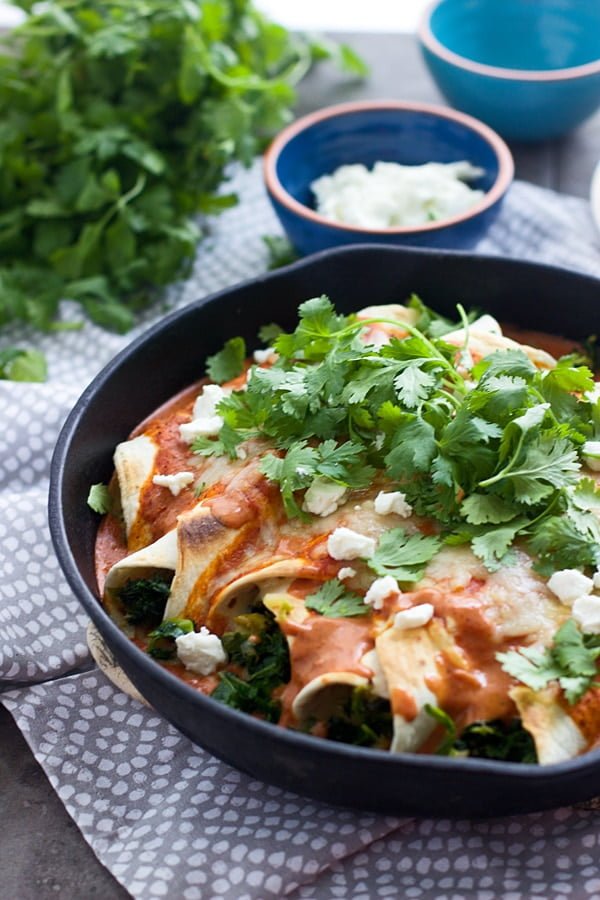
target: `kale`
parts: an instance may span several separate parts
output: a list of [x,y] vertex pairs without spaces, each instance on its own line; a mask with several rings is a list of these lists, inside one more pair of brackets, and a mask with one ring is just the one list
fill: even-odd
[[525,730],[520,719],[515,718],[507,722],[500,719],[470,723],[458,737],[455,723],[447,713],[438,707],[426,705],[425,710],[446,730],[446,735],[436,750],[436,755],[471,757],[534,764],[538,762],[534,741],[529,732]]
[[147,648],[147,653],[155,659],[166,660],[173,660],[176,655],[176,646],[175,639],[183,635],[194,631],[194,623],[188,619],[182,619],[174,618],[164,620],[152,631],[148,635],[149,640]]
[[157,627],[163,618],[165,607],[170,591],[170,582],[157,577],[144,579],[132,579],[123,586],[118,593],[118,597],[122,605],[125,618],[130,625],[141,625],[151,628]]
[[272,697],[275,689],[288,682],[290,677],[290,662],[287,641],[270,612],[261,607],[260,611],[237,617],[234,621],[235,630],[223,633],[222,642],[230,663],[239,668],[239,674],[229,671],[219,672],[219,683],[211,697],[229,706],[261,717],[271,722],[277,722],[280,715],[280,703]]
[[389,701],[376,696],[368,688],[360,687],[355,687],[348,698],[334,716],[330,717],[327,727],[327,737],[332,740],[355,745],[383,748],[389,747],[392,736],[392,717]]

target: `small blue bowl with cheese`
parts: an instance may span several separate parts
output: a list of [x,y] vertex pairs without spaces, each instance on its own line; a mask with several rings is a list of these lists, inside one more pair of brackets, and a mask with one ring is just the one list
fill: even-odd
[[279,134],[264,155],[264,177],[269,198],[292,245],[302,256],[331,247],[356,243],[375,243],[460,249],[470,248],[480,239],[497,214],[514,175],[513,159],[507,145],[492,129],[472,117],[448,108],[412,102],[384,100],[346,103],[326,108],[297,120]]

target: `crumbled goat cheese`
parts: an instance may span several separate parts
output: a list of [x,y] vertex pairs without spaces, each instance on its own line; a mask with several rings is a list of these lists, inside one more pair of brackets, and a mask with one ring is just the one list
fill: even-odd
[[365,536],[345,527],[339,527],[329,536],[327,544],[328,553],[333,559],[340,560],[349,560],[359,558],[368,558],[372,556],[375,551],[376,545],[375,539]]
[[406,500],[405,494],[399,491],[393,492],[385,492],[381,491],[374,500],[374,507],[376,513],[383,516],[392,514],[396,514],[404,518],[411,516],[413,511],[412,507]]
[[587,441],[583,444],[582,451],[582,456],[584,461],[588,468],[594,471],[600,471],[600,441]]
[[432,604],[427,603],[423,603],[397,613],[394,618],[393,628],[400,630],[408,630],[424,626],[430,621],[434,614],[434,608]]
[[275,356],[275,351],[272,347],[268,347],[263,350],[258,350],[254,351],[253,356],[254,361],[258,364],[261,365],[267,362]]
[[188,423],[184,423],[179,427],[180,437],[187,443],[192,443],[198,436],[216,436],[220,431],[223,425],[223,419],[219,416],[215,415],[210,417],[204,417],[195,419]]
[[593,578],[594,589],[600,589],[600,570],[599,570],[594,573]]
[[573,617],[584,633],[589,633],[596,634],[600,633],[600,597],[589,595],[579,597],[573,602],[572,613]]
[[309,487],[305,494],[302,508],[306,511],[319,516],[326,516],[334,513],[344,501],[348,490],[344,487],[317,477]]
[[213,673],[219,665],[226,662],[227,658],[220,639],[216,634],[212,634],[206,627],[202,627],[199,632],[191,632],[175,638],[178,657],[186,669],[201,675],[208,675]]
[[195,477],[193,473],[188,471],[179,471],[181,472],[170,474],[158,474],[152,477],[153,484],[163,487],[168,488],[173,495],[177,496],[185,487],[193,482]]
[[230,393],[217,385],[206,385],[196,399],[193,408],[191,421],[183,424],[179,427],[180,436],[186,443],[192,443],[198,436],[214,436],[218,434],[224,423],[223,418],[215,413],[218,403]]
[[311,187],[316,199],[316,207],[319,214],[333,221],[364,228],[378,229],[401,226],[418,226],[436,220],[446,219],[466,211],[478,203],[484,195],[483,191],[470,188],[465,182],[481,176],[484,171],[465,161],[444,164],[432,162],[421,165],[400,165],[396,163],[378,161],[370,172],[363,164],[341,166],[331,174],[322,176],[311,183]]
[[572,605],[577,598],[591,593],[593,586],[593,581],[578,570],[570,569],[566,569],[555,572],[548,581],[548,587],[563,604]]
[[357,573],[356,570],[351,567],[343,567],[338,571],[337,576],[338,580],[342,581],[356,576]]
[[391,576],[385,576],[375,580],[370,586],[364,599],[364,602],[376,610],[382,609],[384,600],[389,596],[393,594],[397,595],[401,592],[397,581]]

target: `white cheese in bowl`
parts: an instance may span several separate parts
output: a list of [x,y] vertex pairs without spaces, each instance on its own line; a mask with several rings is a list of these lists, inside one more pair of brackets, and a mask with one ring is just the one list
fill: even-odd
[[332,221],[361,228],[378,229],[418,226],[434,221],[447,219],[469,210],[483,198],[484,192],[470,187],[466,182],[480,177],[485,172],[466,161],[443,163],[432,162],[415,166],[379,161],[370,170],[362,164],[344,165],[312,182],[311,187],[315,197],[317,212]]

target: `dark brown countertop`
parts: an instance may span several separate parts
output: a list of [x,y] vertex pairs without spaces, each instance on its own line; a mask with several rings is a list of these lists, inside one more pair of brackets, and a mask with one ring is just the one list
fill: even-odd
[[[3,826],[0,841],[0,900],[47,900],[58,897],[62,900],[81,900],[86,897],[113,900],[130,896],[97,860],[60,802],[7,712],[0,705],[0,806]],[[307,77],[301,87],[297,110],[299,114],[344,100],[371,98],[392,98],[443,102],[425,68],[415,41],[410,35],[384,34],[354,34],[343,36],[372,66],[371,78],[366,82],[345,81],[329,66],[321,66]],[[600,116],[599,112],[573,134],[560,140],[538,145],[511,145],[516,164],[516,177],[563,192],[587,198],[592,171],[600,158]]]

